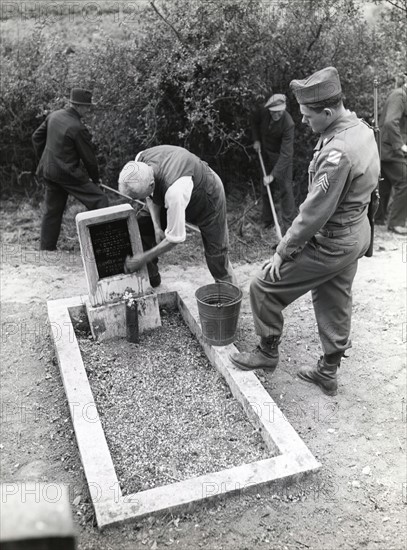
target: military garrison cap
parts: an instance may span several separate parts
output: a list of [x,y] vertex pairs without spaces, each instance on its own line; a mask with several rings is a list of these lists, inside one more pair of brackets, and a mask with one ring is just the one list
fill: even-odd
[[331,98],[337,95],[341,92],[341,85],[337,69],[334,67],[327,67],[314,73],[308,78],[301,80],[291,80],[290,87],[295,95],[298,103],[304,105],[317,103]]

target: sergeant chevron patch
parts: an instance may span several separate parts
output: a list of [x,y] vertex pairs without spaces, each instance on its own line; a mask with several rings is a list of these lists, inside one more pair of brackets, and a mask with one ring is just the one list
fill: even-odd
[[340,161],[342,154],[340,151],[336,150],[331,150],[327,158],[327,162],[330,162],[331,164],[338,165]]
[[317,181],[316,187],[320,186],[325,193],[327,192],[330,184],[326,173],[322,174]]

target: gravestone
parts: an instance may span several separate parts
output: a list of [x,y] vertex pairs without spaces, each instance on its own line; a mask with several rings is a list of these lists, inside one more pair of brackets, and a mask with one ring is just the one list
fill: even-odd
[[134,273],[125,273],[124,266],[126,257],[143,252],[141,240],[135,212],[130,205],[125,204],[77,214],[76,223],[89,294],[89,300],[86,304],[89,321],[94,339],[105,340],[117,337],[126,337],[126,298],[130,296],[136,301],[139,318],[139,333],[161,326],[157,296],[150,285],[146,264]]
[[18,482],[2,483],[0,487],[1,500],[0,513],[0,546],[2,550],[75,550],[76,546],[75,539],[75,532],[68,495],[67,487],[58,483],[42,483],[32,481],[28,482]]

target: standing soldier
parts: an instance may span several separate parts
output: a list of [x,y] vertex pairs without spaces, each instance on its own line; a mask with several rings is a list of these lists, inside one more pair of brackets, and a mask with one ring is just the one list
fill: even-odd
[[380,184],[380,205],[376,217],[376,223],[384,226],[386,213],[392,188],[394,192],[393,200],[389,210],[388,221],[388,229],[396,234],[407,235],[406,223],[407,219],[407,74],[404,75],[405,81],[403,86],[392,91],[386,101],[380,118],[381,144],[381,168],[383,180]]
[[45,210],[42,220],[40,246],[40,250],[56,250],[63,215],[69,193],[91,210],[108,206],[107,198],[98,185],[100,181],[97,161],[91,141],[91,136],[81,120],[93,107],[91,92],[80,88],[72,88],[69,107],[51,113],[34,133],[32,139],[35,152],[39,162],[37,174],[43,176],[46,185]]
[[370,244],[370,226],[367,215],[371,194],[377,184],[380,166],[377,146],[372,128],[343,106],[340,80],[335,67],[327,67],[302,80],[293,80],[290,85],[300,106],[303,122],[320,135],[309,169],[309,187],[308,194],[290,228],[280,242],[273,257],[264,263],[262,271],[251,281],[250,296],[255,329],[261,339],[257,350],[231,355],[232,362],[242,370],[263,369],[274,372],[279,360],[278,348],[283,330],[283,309],[311,289],[323,354],[316,366],[302,366],[298,374],[303,380],[316,384],[328,395],[337,395],[337,370],[345,351],[351,346],[349,338],[351,322],[352,303],[351,288],[357,269],[358,259],[364,255]]
[[[286,110],[286,96],[282,94],[273,94],[263,107],[255,112],[252,119],[253,146],[256,152],[261,152],[265,165],[267,176],[264,180],[261,190],[262,200],[262,218],[263,226],[267,227],[273,224],[273,218],[266,187],[274,181],[280,193],[283,227],[283,234],[289,228],[295,216],[295,204],[292,183],[293,161],[294,127],[294,123],[290,115]],[[275,190],[275,186],[271,186],[271,190]]]

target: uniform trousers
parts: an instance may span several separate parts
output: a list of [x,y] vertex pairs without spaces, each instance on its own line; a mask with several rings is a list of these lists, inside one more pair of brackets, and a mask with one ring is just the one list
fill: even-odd
[[42,219],[40,243],[41,250],[55,250],[59,236],[61,227],[62,219],[69,193],[84,204],[88,210],[103,208],[108,206],[108,200],[106,196],[96,184],[90,181],[82,184],[78,183],[56,183],[49,180],[45,180],[46,187],[45,200],[45,211]]
[[273,283],[268,276],[265,281],[261,272],[252,280],[250,288],[250,298],[256,333],[262,337],[281,337],[284,323],[282,312],[288,305],[307,292],[311,291],[316,320],[324,354],[330,355],[339,361],[347,348],[351,345],[349,339],[351,324],[352,300],[352,285],[357,269],[358,259],[363,256],[370,243],[370,226],[367,218],[355,226],[337,231],[347,233],[328,237],[326,232],[317,233],[294,258],[284,261],[280,269],[281,280]]

